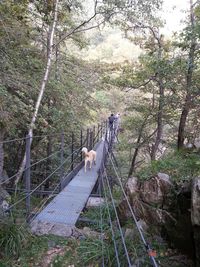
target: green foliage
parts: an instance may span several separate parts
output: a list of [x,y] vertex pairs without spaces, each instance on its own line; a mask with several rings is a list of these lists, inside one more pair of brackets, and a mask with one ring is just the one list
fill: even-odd
[[189,180],[196,176],[200,174],[200,163],[199,154],[197,153],[189,153],[182,151],[183,152],[178,152],[172,153],[168,155],[160,160],[156,161],[152,161],[150,165],[148,167],[144,168],[137,173],[138,176],[142,179],[148,179],[152,176],[156,175],[159,172],[163,172],[169,175],[173,180],[177,182],[185,180]]
[[9,256],[18,257],[20,254],[22,249],[25,245],[28,237],[28,233],[26,229],[24,227],[20,227],[14,223],[9,220],[4,220],[2,219],[0,223],[1,226],[0,231],[0,245],[1,251],[6,255],[4,256]]

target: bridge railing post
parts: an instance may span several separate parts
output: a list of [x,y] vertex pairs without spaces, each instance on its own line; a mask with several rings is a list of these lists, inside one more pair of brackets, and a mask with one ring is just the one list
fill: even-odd
[[105,121],[104,124],[105,138],[105,139],[107,142],[108,134],[107,121]]
[[[80,146],[82,150],[83,144],[83,131],[81,128],[80,137]],[[82,163],[83,157],[82,152],[81,153],[80,160]]]
[[89,150],[93,149],[92,148],[93,138],[93,133],[91,128],[90,131],[90,135],[89,146]]
[[97,142],[99,142],[100,130],[100,124],[98,122],[97,131]]
[[89,151],[89,141],[90,131],[88,127],[87,132],[86,143],[86,147],[88,148]]
[[60,170],[60,192],[63,188],[63,184],[64,168],[63,164],[64,158],[64,133],[62,130],[61,137],[61,145],[60,160],[61,167]]
[[26,159],[25,176],[25,180],[26,196],[26,208],[27,216],[29,216],[30,212],[30,204],[31,200],[30,200],[31,180],[31,172],[30,168],[31,152],[31,138],[29,134],[26,137]]
[[74,159],[74,134],[72,131],[71,140],[71,172],[74,168],[74,161],[73,163]]
[[95,134],[96,130],[95,126],[93,126],[93,130],[92,133],[93,131],[92,138],[92,149],[94,147],[96,139],[95,138]]

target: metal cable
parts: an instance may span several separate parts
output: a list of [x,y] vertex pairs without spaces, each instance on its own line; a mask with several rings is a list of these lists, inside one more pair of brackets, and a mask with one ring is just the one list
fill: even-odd
[[18,138],[9,140],[1,141],[0,144],[11,143],[12,142],[25,140],[27,138],[25,137],[21,138]]
[[[100,197],[100,220],[101,230],[101,234],[102,250],[102,267],[103,267],[105,266],[104,261],[104,247],[103,232],[103,218],[102,209],[102,205],[101,201],[102,199],[102,187],[101,180],[99,185]],[[102,174],[100,172],[100,178]]]
[[110,211],[108,204],[106,190],[105,191],[105,186],[103,178],[103,176],[101,176],[102,186],[103,184],[103,189],[105,197],[106,205],[108,213],[110,228],[111,228],[112,238],[114,244],[114,248],[117,262],[117,266],[119,267],[121,266],[119,260],[119,256],[116,243],[114,232],[112,224],[111,216]]
[[[62,134],[62,133],[61,131],[60,133],[55,133],[44,135],[35,135],[34,137],[34,135],[30,138],[32,139],[36,138],[40,138],[43,137],[41,138],[49,137],[58,136]],[[3,141],[0,142],[0,144],[10,143],[12,142],[19,141],[27,139],[27,136],[24,136],[26,137],[12,139]],[[63,132],[64,133],[65,133],[67,132]]]
[[[31,165],[30,166],[30,167],[24,169],[23,172],[32,167],[45,160],[52,157],[54,155],[61,151],[62,150],[59,150],[53,153],[49,156],[45,158],[43,158],[40,160],[36,162]],[[0,183],[0,185],[4,184],[12,179],[18,175],[18,171],[17,173],[7,179]]]
[[158,267],[157,263],[156,263],[155,259],[151,254],[150,256],[151,249],[149,245],[146,241],[142,232],[139,226],[135,215],[132,207],[131,206],[127,196],[125,192],[120,178],[114,165],[113,161],[109,152],[108,153],[109,157],[111,161],[112,165],[117,177],[121,187],[123,193],[129,208],[134,221],[139,232],[141,238],[143,242],[148,253],[148,255],[150,258],[154,267]]
[[[43,161],[44,161],[49,158],[51,158],[51,157],[59,152],[61,152],[62,149],[58,150],[58,151],[53,153],[49,156],[45,158],[43,158],[40,160],[39,160],[31,165],[29,166],[31,167],[25,168],[23,172],[32,167]],[[12,176],[2,182],[0,182],[0,185],[2,185],[6,183],[18,175],[18,172],[16,173]],[[69,158],[71,156],[78,150],[81,149],[80,147],[72,153],[66,158]],[[66,147],[64,148],[66,149],[72,145],[71,143],[70,145],[69,145]],[[84,144],[86,141],[85,139]],[[73,145],[75,143],[74,141]]]
[[[36,214],[31,218],[31,222],[35,219],[38,214],[38,212],[40,212],[44,206],[53,195],[54,193],[60,185],[60,181],[59,181],[52,192],[51,193],[48,197],[48,198],[43,201],[42,206],[40,202],[40,206],[41,205],[38,209]],[[21,225],[20,228],[26,223],[26,219]],[[72,163],[71,164],[68,169],[71,167]],[[37,208],[36,206],[35,208]]]
[[129,267],[133,266],[132,265],[130,261],[130,257],[129,257],[125,241],[121,227],[119,219],[115,205],[114,200],[112,194],[112,193],[109,182],[107,174],[105,167],[104,166],[106,180],[109,191],[109,192],[111,199],[115,214],[117,221],[118,227],[120,232],[121,238],[124,248],[124,249],[126,256],[128,264]]
[[61,168],[65,163],[71,155],[69,156],[63,161],[61,165],[60,164],[58,168],[57,168],[48,176],[36,187],[29,193],[24,197],[20,199],[20,200],[16,202],[8,208],[8,210],[12,209],[12,208],[27,198],[27,196],[30,196],[31,195],[44,183],[55,173],[57,172],[57,170]]

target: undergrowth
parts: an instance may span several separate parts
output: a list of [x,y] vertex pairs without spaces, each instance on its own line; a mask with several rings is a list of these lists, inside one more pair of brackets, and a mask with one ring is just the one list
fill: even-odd
[[173,180],[177,182],[190,179],[195,176],[199,175],[200,173],[200,154],[196,153],[176,152],[169,154],[160,160],[154,161],[151,162],[148,166],[143,168],[135,174],[138,176],[142,179],[144,180],[149,178],[155,175],[159,172],[162,172],[168,174],[172,179]]

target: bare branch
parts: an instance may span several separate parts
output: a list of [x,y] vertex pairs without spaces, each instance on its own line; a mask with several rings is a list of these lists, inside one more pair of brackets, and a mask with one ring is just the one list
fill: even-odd
[[130,86],[132,87],[127,90],[124,92],[128,92],[133,89],[139,89],[140,87],[144,87],[145,86],[151,81],[156,79],[156,75],[151,77],[147,80],[147,81],[142,84],[135,86]]
[[67,38],[73,34],[76,33],[88,30],[99,26],[99,24],[96,26],[92,26],[86,29],[79,30],[81,29],[81,28],[90,22],[95,18],[98,13],[97,12],[97,6],[98,2],[99,1],[95,0],[94,7],[94,14],[88,19],[84,21],[69,32],[65,33],[63,37],[56,43],[53,46],[54,49],[57,46]]

